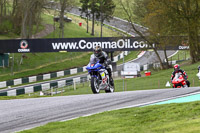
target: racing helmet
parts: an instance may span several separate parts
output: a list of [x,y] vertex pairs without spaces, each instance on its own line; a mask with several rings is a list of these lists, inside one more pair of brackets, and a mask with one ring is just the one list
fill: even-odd
[[100,46],[96,46],[94,49],[94,54],[96,57],[100,57],[102,54],[102,48]]
[[175,64],[174,67],[174,69],[177,73],[180,68],[180,65],[179,64]]

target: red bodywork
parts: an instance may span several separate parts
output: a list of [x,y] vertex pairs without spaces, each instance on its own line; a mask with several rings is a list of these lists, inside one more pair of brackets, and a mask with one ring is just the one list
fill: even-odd
[[172,79],[173,88],[180,88],[186,85],[186,82],[184,78],[183,77],[182,73],[176,73],[176,74],[173,80]]

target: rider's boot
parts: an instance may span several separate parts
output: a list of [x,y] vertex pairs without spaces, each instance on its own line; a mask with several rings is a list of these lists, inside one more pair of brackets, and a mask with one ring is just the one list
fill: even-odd
[[110,68],[107,68],[107,69],[109,76],[109,81],[111,86],[114,86],[114,82],[112,77],[112,73]]
[[111,72],[110,74],[109,72],[109,81],[111,86],[114,86],[114,82],[112,76]]
[[114,86],[114,82],[112,76],[110,79],[110,85],[113,86]]

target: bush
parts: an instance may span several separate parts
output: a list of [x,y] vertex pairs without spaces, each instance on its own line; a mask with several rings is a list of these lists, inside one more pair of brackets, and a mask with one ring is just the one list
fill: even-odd
[[12,21],[8,20],[3,20],[0,24],[0,34],[4,34],[9,32],[12,31],[13,27]]

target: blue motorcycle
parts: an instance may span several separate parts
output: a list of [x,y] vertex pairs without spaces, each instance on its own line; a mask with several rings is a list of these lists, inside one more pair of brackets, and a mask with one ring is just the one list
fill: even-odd
[[108,72],[103,65],[99,63],[99,61],[94,60],[96,59],[91,59],[91,61],[90,62],[86,68],[91,77],[91,87],[92,91],[94,94],[98,94],[100,91],[101,90],[105,90],[106,93],[110,93],[114,92],[115,89],[114,84],[114,82],[112,86],[110,83],[109,76]]

